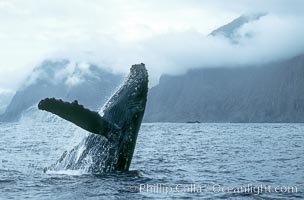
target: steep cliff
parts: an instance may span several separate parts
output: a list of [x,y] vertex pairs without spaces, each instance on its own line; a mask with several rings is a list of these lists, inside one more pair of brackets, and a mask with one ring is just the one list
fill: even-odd
[[1,91],[0,89],[0,114],[2,114],[3,113],[10,102],[14,94],[13,92],[9,91]]
[[304,122],[304,54],[288,60],[261,66],[253,66],[230,68],[207,68],[192,70],[185,75],[175,76],[162,76],[159,84],[150,90],[145,119],[146,122],[185,122],[189,121],[212,122]]
[[16,121],[21,117],[22,113],[42,99],[46,97],[52,97],[61,98],[67,101],[71,101],[77,99],[79,103],[91,109],[96,110],[101,106],[111,94],[114,89],[119,85],[122,79],[122,75],[115,75],[102,69],[95,65],[84,63],[74,63],[64,59],[58,59],[56,60],[47,60],[35,69],[16,93],[7,107],[5,112],[0,117],[0,121]]

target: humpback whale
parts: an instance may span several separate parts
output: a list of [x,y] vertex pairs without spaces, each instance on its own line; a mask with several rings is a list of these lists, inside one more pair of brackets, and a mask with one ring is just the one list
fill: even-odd
[[71,103],[53,98],[47,98],[40,101],[38,105],[38,109],[50,112],[66,120],[71,122],[85,130],[91,133],[85,138],[69,152],[65,151],[59,160],[54,164],[46,168],[45,171],[70,170],[83,170],[89,173],[98,173],[116,171],[125,171],[129,170],[135,147],[138,133],[144,113],[146,105],[148,88],[148,74],[144,64],[140,64],[132,65],[130,72],[123,84],[104,106],[102,110],[102,114],[88,109],[81,105],[76,101]]

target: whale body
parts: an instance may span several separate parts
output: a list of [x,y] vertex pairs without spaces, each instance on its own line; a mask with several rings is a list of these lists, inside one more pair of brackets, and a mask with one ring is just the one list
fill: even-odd
[[84,170],[89,173],[98,173],[116,171],[125,171],[129,170],[135,147],[138,134],[140,128],[146,105],[148,88],[148,73],[143,63],[131,66],[130,72],[123,84],[104,106],[102,110],[103,114],[85,108],[76,101],[71,103],[53,98],[47,98],[39,102],[38,107],[41,110],[47,111],[59,116],[92,133],[84,139],[69,152],[65,151],[61,157],[56,163],[45,169],[45,171],[70,170]]

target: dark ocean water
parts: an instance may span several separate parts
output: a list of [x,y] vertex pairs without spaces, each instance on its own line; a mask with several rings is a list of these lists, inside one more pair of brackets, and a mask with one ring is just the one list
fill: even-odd
[[189,199],[205,198],[210,199],[304,199],[304,124],[177,124],[171,123],[142,124],[130,172],[93,175],[78,171],[59,171],[55,173],[44,173],[43,169],[56,161],[61,155],[64,150],[69,150],[83,139],[87,134],[73,126],[62,122],[47,123],[27,121],[17,123],[0,123],[0,199],[143,199],[170,199],[174,198]]

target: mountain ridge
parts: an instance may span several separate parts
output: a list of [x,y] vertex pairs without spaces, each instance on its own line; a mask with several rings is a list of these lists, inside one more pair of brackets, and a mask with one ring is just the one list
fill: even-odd
[[17,90],[9,105],[7,106],[5,112],[0,117],[0,121],[18,121],[20,118],[23,112],[35,104],[42,99],[48,97],[52,97],[61,98],[67,101],[72,101],[76,99],[82,104],[93,110],[97,110],[106,100],[106,98],[110,96],[112,92],[120,83],[122,79],[122,76],[111,73],[93,64],[81,63],[74,63],[65,59],[55,59],[51,60],[49,59],[44,61],[34,69],[32,74],[27,78],[22,87]]
[[295,122],[304,122],[304,93],[302,89],[304,86],[304,54],[284,61],[260,66],[237,67],[231,68],[226,67],[218,68],[207,68],[191,70],[186,74],[178,76],[163,76],[158,85],[150,89],[149,99],[145,119],[146,122],[185,122],[189,121],[212,122]]
[[[240,37],[237,32],[240,28],[246,24],[251,22],[261,20],[259,19],[267,15],[267,13],[255,13],[257,14],[246,15],[242,15],[228,23],[212,31],[209,35],[210,36],[222,36],[228,39],[233,43],[238,43],[239,37]],[[248,37],[251,34],[247,34]]]

